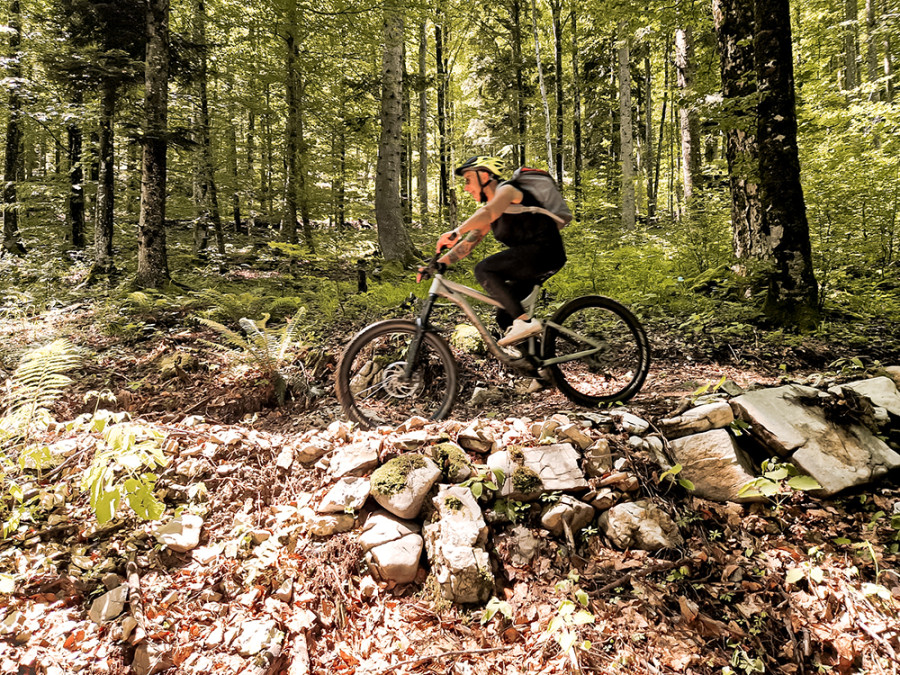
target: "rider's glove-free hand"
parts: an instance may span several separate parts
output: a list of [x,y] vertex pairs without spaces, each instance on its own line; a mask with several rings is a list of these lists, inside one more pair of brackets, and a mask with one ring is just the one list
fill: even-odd
[[445,248],[449,248],[459,239],[459,234],[457,230],[451,230],[441,235],[436,244],[436,253],[440,253]]
[[417,271],[416,282],[417,283],[432,277],[435,273],[443,273],[448,267],[445,263],[435,262],[434,263],[426,266],[420,266]]

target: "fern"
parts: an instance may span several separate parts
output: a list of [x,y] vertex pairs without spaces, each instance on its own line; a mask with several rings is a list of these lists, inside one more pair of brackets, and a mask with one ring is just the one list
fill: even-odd
[[196,297],[210,308],[208,313],[215,317],[237,322],[243,317],[250,315],[262,315],[268,304],[272,303],[272,298],[249,292],[239,294],[223,293],[213,289],[207,289],[195,293]]
[[72,380],[64,374],[74,369],[81,363],[81,356],[77,348],[68,340],[62,338],[26,353],[8,383],[8,389],[4,402],[6,413],[0,420],[0,437],[4,440],[26,433],[36,419],[49,417],[48,410],[61,396]]
[[240,317],[239,324],[247,336],[243,336],[220,323],[206,318],[197,318],[199,323],[215,331],[233,348],[248,358],[267,375],[272,378],[279,404],[283,403],[287,389],[287,381],[285,375],[281,370],[287,357],[288,351],[295,342],[301,323],[306,314],[305,308],[301,308],[279,331],[265,327],[269,317],[265,315],[260,321],[254,321],[245,317]]

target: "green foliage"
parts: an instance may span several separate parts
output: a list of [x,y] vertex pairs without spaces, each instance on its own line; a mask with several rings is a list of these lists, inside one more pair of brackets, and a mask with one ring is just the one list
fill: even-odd
[[501,518],[505,518],[511,523],[515,524],[522,521],[527,517],[531,510],[531,504],[510,499],[500,498],[494,504],[493,509]]
[[562,600],[557,606],[556,615],[551,618],[546,631],[550,635],[556,640],[563,652],[567,652],[576,646],[585,651],[590,650],[591,644],[588,639],[578,643],[578,628],[595,622],[595,615],[590,610],[590,599],[586,592],[576,586],[579,578],[577,574],[570,574],[569,578],[556,584],[556,590],[569,595],[571,599],[567,598]]
[[19,440],[32,431],[46,427],[50,420],[49,408],[57,401],[72,380],[64,374],[78,367],[81,361],[79,350],[67,339],[58,339],[50,343],[27,352],[12,375],[3,402],[4,415],[0,420],[0,447]]
[[662,473],[659,477],[659,482],[661,483],[668,478],[675,482],[686,490],[691,491],[692,492],[695,488],[694,484],[689,480],[678,476],[683,469],[682,464],[675,464],[674,466]]
[[371,477],[371,491],[375,494],[390,496],[397,494],[406,488],[409,474],[428,465],[425,457],[418,454],[404,454],[390,460],[374,471]]
[[462,483],[462,487],[468,487],[476,499],[486,498],[490,495],[485,491],[497,492],[505,481],[505,473],[500,469],[491,469],[486,466],[476,467],[477,471],[475,475]]
[[102,442],[98,446],[91,464],[82,478],[81,489],[89,492],[91,507],[99,523],[106,523],[114,517],[122,500],[126,500],[136,515],[145,520],[158,520],[164,511],[164,505],[153,495],[157,477],[153,470],[167,465],[168,461],[163,452],[164,433],[145,425],[127,421],[127,415],[123,413],[114,414],[101,409],[96,414],[79,419],[71,426],[101,433]]
[[501,601],[494,595],[486,605],[480,621],[482,625],[489,623],[498,612],[506,621],[512,621],[513,617],[511,606],[505,601]]
[[779,505],[795,491],[813,491],[823,488],[818,482],[808,475],[800,474],[799,470],[793,465],[788,463],[781,463],[776,460],[765,460],[762,465],[763,475],[756,478],[741,487],[737,495],[743,497],[766,497]]
[[[215,321],[201,317],[196,320],[203,325],[216,331],[231,348],[249,360],[273,381],[279,404],[283,404],[287,391],[288,381],[282,370],[287,361],[290,349],[294,344],[306,313],[302,308],[284,326],[277,330],[267,328],[268,315],[259,321],[253,321],[244,317],[240,319],[239,324],[246,334],[246,337]],[[220,346],[208,342],[215,347]]]

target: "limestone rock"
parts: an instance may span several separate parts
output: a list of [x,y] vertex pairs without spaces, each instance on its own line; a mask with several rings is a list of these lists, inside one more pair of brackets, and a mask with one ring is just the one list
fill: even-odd
[[156,538],[158,542],[177,552],[185,552],[196,548],[199,544],[200,535],[203,521],[199,516],[185,513],[160,527],[156,531]]
[[509,557],[509,562],[516,567],[524,567],[530,564],[539,552],[541,543],[540,539],[535,536],[529,528],[518,524],[507,531],[498,536],[499,541],[505,548]]
[[489,453],[493,448],[495,440],[495,435],[493,429],[487,424],[481,420],[477,420],[458,434],[457,441],[461,447],[473,452],[482,453]]
[[392,442],[395,447],[400,450],[406,452],[418,450],[430,440],[430,434],[424,429],[418,429],[401,434],[393,437]]
[[681,546],[684,541],[671,517],[654,504],[646,501],[640,501],[621,504],[614,506],[600,516],[599,525],[604,532],[615,545],[622,549],[634,548],[651,551]]
[[350,511],[359,511],[363,506],[370,493],[370,484],[368,479],[359,477],[347,477],[339,480],[322,499],[317,509],[321,513],[344,513]]
[[468,488],[442,485],[433,501],[437,511],[437,519],[424,527],[426,547],[433,572],[445,599],[459,603],[476,603],[486,601],[492,593],[494,580],[491,570],[489,555],[484,547],[488,536],[488,530],[479,505]]
[[319,436],[314,436],[307,440],[301,441],[293,445],[293,458],[302,463],[308,464],[316,462],[334,449],[331,441]]
[[649,430],[649,423],[646,421],[630,413],[619,410],[610,410],[609,415],[617,419],[622,428],[629,433],[638,435],[642,435]]
[[734,421],[734,414],[730,405],[723,400],[713,403],[693,408],[676,417],[660,420],[659,425],[669,439],[677,438],[693,434],[697,434],[714,429],[722,429],[727,427]]
[[242,622],[240,631],[236,638],[234,645],[240,654],[244,656],[253,656],[269,648],[283,639],[284,635],[278,628],[276,621],[271,619],[251,620]]
[[[532,467],[523,466],[524,454],[520,451],[502,451],[491,454],[488,458],[486,463],[489,469],[502,471],[504,476],[504,483],[500,485],[499,496],[519,501],[535,501],[543,492],[543,484],[537,471]],[[514,457],[520,454],[519,461]]]
[[568,495],[563,495],[557,503],[546,506],[541,517],[541,523],[543,527],[559,537],[564,533],[564,522],[568,522],[573,535],[590,524],[596,514],[593,507]]
[[294,448],[289,445],[283,446],[276,459],[276,467],[283,471],[289,471],[294,461]]
[[606,439],[598,439],[585,451],[583,461],[584,467],[587,474],[592,477],[600,477],[612,470],[613,464],[609,443]]
[[449,340],[451,345],[461,351],[475,355],[485,355],[487,352],[487,348],[482,337],[476,328],[470,324],[459,324],[455,326]]
[[136,675],[155,675],[171,668],[174,664],[173,651],[168,645],[145,640],[139,644],[135,652],[132,668]]
[[717,501],[753,501],[753,498],[740,497],[738,493],[742,487],[755,478],[752,462],[737,445],[731,435],[724,429],[717,429],[672,440],[670,445],[675,461],[683,467],[679,476],[693,482],[695,496]]
[[857,381],[841,385],[835,389],[849,389],[869,399],[873,405],[886,409],[893,415],[900,417],[900,396],[897,386],[891,378],[883,376],[880,377]]
[[576,424],[569,424],[564,426],[559,427],[556,431],[558,438],[562,440],[568,440],[581,450],[586,450],[593,442],[590,436],[586,434],[582,428]]
[[482,406],[497,402],[503,397],[503,393],[495,389],[490,389],[483,387],[476,387],[468,403],[473,406]]
[[379,459],[378,452],[378,442],[364,441],[339,448],[332,457],[329,467],[330,474],[335,478],[340,478],[348,476],[364,476],[377,467]]
[[404,454],[389,461],[373,472],[371,480],[371,495],[382,507],[401,518],[410,519],[417,517],[431,488],[441,475],[441,471],[431,459],[423,455],[415,454]]
[[588,485],[578,464],[579,454],[571,444],[565,443],[523,449],[524,465],[537,473],[541,480],[545,491],[574,491],[587,489]]
[[91,620],[98,624],[102,624],[112,620],[119,616],[123,611],[128,597],[129,587],[125,585],[121,585],[96,598],[93,602],[89,611],[89,616]]
[[823,488],[817,493],[827,497],[848,488],[864,485],[900,466],[900,456],[862,425],[839,426],[827,419],[819,407],[800,403],[804,398],[813,401],[821,395],[818,390],[797,385],[787,386],[750,392],[730,401],[737,416],[750,424],[749,432],[775,452],[788,458],[804,472],[816,479]]
[[396,433],[400,434],[425,428],[429,421],[420,416],[413,416],[399,425],[395,430]]
[[353,529],[355,518],[353,515],[344,513],[339,514],[335,513],[319,514],[309,507],[305,507],[298,515],[309,533],[316,536],[325,537]]
[[463,449],[455,443],[447,441],[431,447],[428,452],[441,470],[448,483],[462,483],[475,473],[470,459]]
[[892,379],[896,386],[900,387],[900,366],[888,366],[883,369],[887,376]]
[[400,584],[413,582],[417,575],[424,543],[418,523],[399,519],[385,511],[379,511],[370,516],[364,526],[359,542],[365,554],[365,558],[375,578]]

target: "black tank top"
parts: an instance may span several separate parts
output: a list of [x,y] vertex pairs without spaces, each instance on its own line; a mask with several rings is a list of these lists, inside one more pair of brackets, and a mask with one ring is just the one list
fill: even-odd
[[[512,214],[504,213],[490,225],[495,238],[502,243],[509,247],[537,244],[545,245],[552,248],[562,249],[563,245],[561,235],[557,224],[551,217],[537,213],[530,213]],[[528,192],[520,188],[512,181],[506,181],[499,185],[510,184],[524,194],[521,206],[540,206],[537,200]]]

